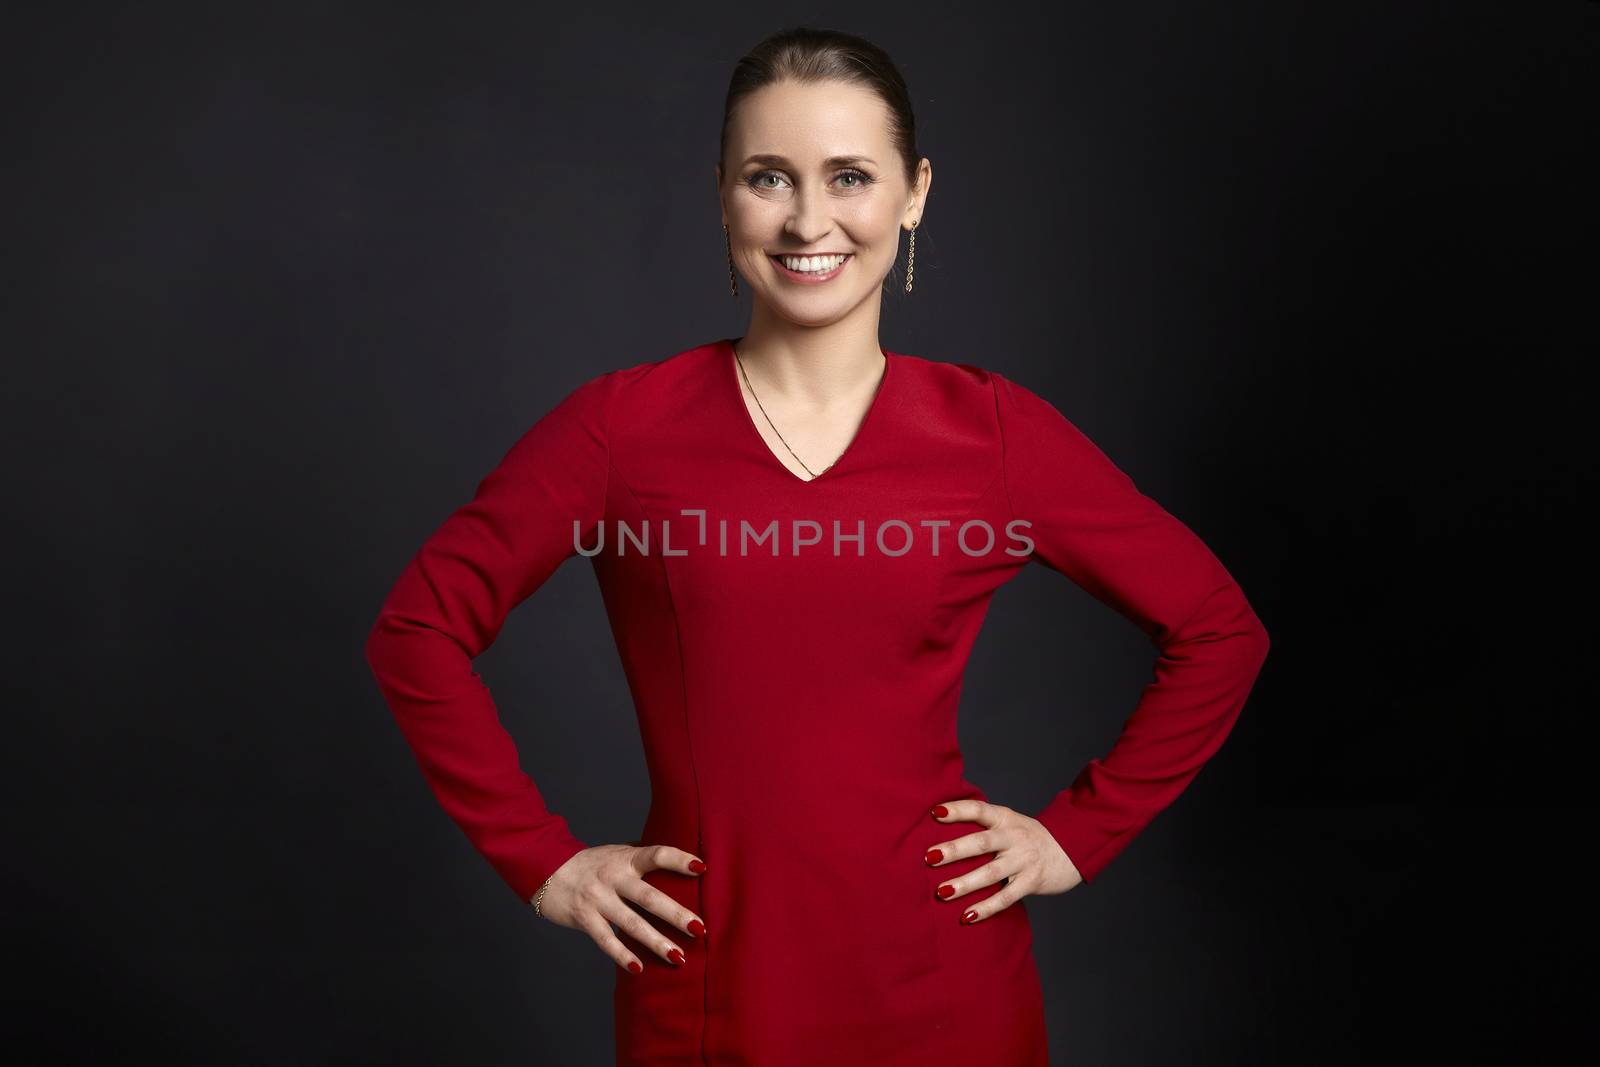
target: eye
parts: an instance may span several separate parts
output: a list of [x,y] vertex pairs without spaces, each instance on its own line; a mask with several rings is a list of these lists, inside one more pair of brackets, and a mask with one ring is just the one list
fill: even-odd
[[[788,184],[782,173],[772,170],[764,170],[754,173],[745,179],[747,185],[758,191],[776,191]],[[850,191],[859,191],[876,181],[871,176],[855,168],[841,170],[834,178],[841,188]]]

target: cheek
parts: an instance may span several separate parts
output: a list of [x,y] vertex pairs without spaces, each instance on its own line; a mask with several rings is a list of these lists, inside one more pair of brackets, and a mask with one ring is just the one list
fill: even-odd
[[858,219],[849,229],[859,245],[867,249],[872,258],[886,261],[893,258],[897,246],[903,239],[896,215],[878,209]]

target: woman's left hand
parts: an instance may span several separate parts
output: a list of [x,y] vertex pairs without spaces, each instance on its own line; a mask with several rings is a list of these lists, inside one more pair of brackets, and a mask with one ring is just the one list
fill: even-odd
[[938,822],[979,822],[984,828],[946,842],[937,843],[925,854],[925,862],[934,868],[961,859],[993,853],[991,861],[939,885],[940,899],[955,900],[986,886],[1004,882],[1004,888],[969,907],[963,914],[964,923],[982,921],[1028,895],[1055,895],[1069,891],[1084,881],[1077,868],[1045,826],[1032,817],[1005,806],[970,798],[937,804],[931,813]]

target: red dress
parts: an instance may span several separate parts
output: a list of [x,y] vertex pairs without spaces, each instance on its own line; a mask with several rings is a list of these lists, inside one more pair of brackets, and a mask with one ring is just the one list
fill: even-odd
[[1185,787],[1228,735],[1269,648],[1265,628],[1224,566],[1187,527],[1154,503],[1048,401],[991,370],[890,352],[872,404],[847,451],[812,481],[792,473],[767,446],[744,403],[730,339],[590,378],[534,423],[401,572],[365,645],[377,681],[439,802],[523,902],[567,859],[584,846],[526,776],[472,660],[493,642],[509,612],[582,547],[595,571],[641,727],[653,798],[639,841],[676,844],[707,861],[702,876],[655,870],[646,879],[705,919],[704,939],[654,921],[688,956],[676,967],[624,933],[645,971],[616,970],[614,1001],[618,1065],[1045,1067],[1046,1031],[1026,899],[977,924],[960,925],[960,912],[1000,887],[941,902],[935,886],[988,861],[987,855],[930,868],[925,849],[981,827],[929,818],[936,802],[987,795],[964,776],[956,722],[963,671],[994,592],[1033,559],[1063,574],[1140,626],[1158,650],[1153,673],[1115,745],[1037,814],[1089,882]]

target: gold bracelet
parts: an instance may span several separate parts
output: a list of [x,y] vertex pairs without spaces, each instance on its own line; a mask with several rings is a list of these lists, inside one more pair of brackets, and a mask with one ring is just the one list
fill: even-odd
[[532,899],[532,902],[536,915],[542,917],[542,898],[545,892],[554,876],[554,872],[546,880]]

